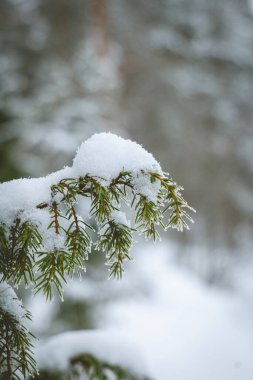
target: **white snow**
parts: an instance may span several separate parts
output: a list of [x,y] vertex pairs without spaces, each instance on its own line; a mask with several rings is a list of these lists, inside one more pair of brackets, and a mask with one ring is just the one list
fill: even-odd
[[[139,287],[146,286],[146,290],[141,296],[137,287],[135,295],[121,301],[116,296],[106,308],[102,307],[100,313],[96,312],[97,321],[100,328],[115,329],[126,331],[131,339],[137,342],[150,366],[149,376],[156,380],[168,380],[168,378],[182,380],[251,380],[253,373],[253,364],[252,360],[253,342],[252,303],[236,294],[206,285],[185,270],[173,264],[169,257],[174,246],[160,245],[155,248],[147,246],[135,255],[135,265],[131,268],[139,278]],[[130,268],[123,278],[123,282],[130,282],[129,277]],[[123,292],[121,287],[118,292]]]
[[78,150],[73,162],[73,168],[75,171],[77,176],[82,176],[89,173],[92,176],[98,176],[108,180],[116,178],[121,171],[127,171],[135,173],[141,170],[148,171],[153,171],[161,173],[161,168],[160,166],[151,153],[147,152],[142,146],[130,140],[124,139],[116,135],[109,133],[100,133],[94,135],[82,144]]
[[22,325],[24,325],[25,310],[23,307],[21,302],[17,297],[13,289],[5,282],[1,282],[0,285],[0,310],[2,310],[12,315],[16,320],[19,324],[22,320]]
[[125,225],[130,227],[130,222],[127,218],[126,214],[124,212],[115,210],[115,212],[114,210],[110,216],[110,219],[116,222],[116,223]]
[[[7,225],[11,224],[18,213],[26,211],[26,215],[30,214],[31,219],[37,219],[39,223],[43,223],[46,213],[36,209],[36,206],[43,202],[50,203],[51,193],[51,186],[57,183],[64,178],[76,178],[89,174],[92,176],[101,177],[109,181],[118,176],[121,171],[129,171],[137,175],[142,169],[144,172],[149,171],[162,172],[160,166],[153,156],[138,144],[130,140],[127,140],[110,133],[100,133],[92,136],[80,146],[73,161],[73,166],[64,168],[45,177],[37,178],[25,178],[11,181],[0,184],[0,197],[1,201],[0,212],[0,221]],[[141,192],[153,199],[156,197],[158,189],[157,184],[151,184],[150,181],[145,180],[141,183],[141,175],[138,174],[138,183],[137,190]]]
[[139,173],[135,173],[135,175],[133,181],[132,180],[136,192],[141,194],[147,197],[148,200],[153,202],[156,203],[157,201],[157,197],[160,187],[161,186],[159,181],[156,181],[152,183],[150,181],[150,177],[147,173],[143,173],[137,172]]
[[71,168],[65,166],[65,168],[49,175],[45,177],[35,178],[24,178],[10,181],[0,184],[0,197],[1,201],[0,212],[0,220],[7,225],[10,225],[18,212],[22,211],[29,212],[33,211],[33,212],[37,211],[36,206],[44,202],[50,202],[51,194],[51,186],[58,183],[62,178],[69,178],[72,174]]
[[70,359],[81,354],[90,354],[101,360],[113,365],[119,365],[126,369],[128,369],[137,374],[142,374],[147,365],[139,353],[137,347],[126,335],[118,331],[86,330],[82,330],[80,331],[68,332],[57,335],[46,340],[39,345],[35,352],[39,368],[42,369],[50,369],[67,370]]

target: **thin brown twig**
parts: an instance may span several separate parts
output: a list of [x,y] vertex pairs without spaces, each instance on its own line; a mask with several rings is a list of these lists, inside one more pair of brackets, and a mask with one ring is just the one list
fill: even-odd
[[57,203],[55,202],[53,202],[54,219],[55,233],[58,234],[59,234],[59,228],[58,213]]
[[79,230],[78,219],[77,217],[75,208],[72,206],[71,208],[73,215],[76,227],[77,230]]

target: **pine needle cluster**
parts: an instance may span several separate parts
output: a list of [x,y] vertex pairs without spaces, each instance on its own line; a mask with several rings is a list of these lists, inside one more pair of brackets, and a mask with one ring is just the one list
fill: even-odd
[[[5,307],[0,307],[0,379],[7,379],[20,380],[32,373],[36,372],[36,363],[33,357],[32,352],[33,345],[32,342],[33,335],[31,334],[26,326],[26,322],[31,319],[30,313],[24,310],[21,310],[22,314],[21,318],[10,310],[10,311]],[[23,308],[19,301],[15,298],[10,301],[13,303],[17,302],[16,309]],[[8,291],[9,285],[6,289],[0,289],[0,293],[3,292]],[[4,295],[0,294],[0,297]]]
[[[53,235],[56,242],[52,250],[45,249],[47,236],[40,231],[40,224],[28,219],[24,219],[22,212],[26,210],[20,210],[10,227],[2,223],[0,227],[0,267],[1,281],[10,281],[16,286],[22,281],[28,286],[32,286],[35,292],[42,291],[48,299],[52,299],[55,291],[62,297],[63,284],[76,273],[81,274],[85,269],[85,263],[88,259],[93,245],[98,250],[105,253],[105,262],[109,269],[110,275],[118,278],[122,276],[125,261],[131,259],[130,252],[133,240],[133,235],[136,230],[147,238],[157,239],[159,235],[158,229],[176,228],[180,231],[188,227],[188,222],[192,220],[188,212],[193,210],[183,198],[181,194],[182,188],[175,183],[171,178],[164,174],[153,172],[142,171],[137,174],[123,171],[110,181],[89,175],[77,178],[66,178],[51,187],[51,200],[36,205],[36,212],[43,212],[47,211],[50,215],[50,222],[48,226],[48,234]],[[21,363],[16,365],[13,358],[12,366],[25,375],[29,366],[33,364],[33,360],[30,356],[28,334],[21,328],[18,335],[14,335],[13,340],[4,341],[19,356]],[[95,220],[97,228],[95,235],[92,225],[78,215],[78,203],[81,197],[90,199],[90,209],[89,216]],[[7,316],[1,316],[1,340],[7,336],[6,331],[15,334],[14,322]],[[148,178],[149,188],[155,190],[155,196],[149,197],[146,192],[136,185],[136,177],[143,177]],[[128,208],[133,210],[134,215],[133,226],[124,219],[116,217],[122,208]],[[2,363],[7,361],[6,356],[1,356]]]

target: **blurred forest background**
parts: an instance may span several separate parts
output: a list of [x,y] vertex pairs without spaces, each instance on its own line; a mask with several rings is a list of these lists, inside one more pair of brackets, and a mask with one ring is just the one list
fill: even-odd
[[[108,131],[133,139],[149,150],[178,183],[185,187],[184,196],[197,211],[191,231],[178,234],[171,230],[163,238],[163,247],[173,259],[165,262],[168,267],[175,266],[177,273],[188,273],[206,291],[214,287],[218,297],[222,292],[236,293],[240,304],[236,312],[238,323],[233,344],[244,350],[253,349],[252,319],[253,315],[252,245],[253,213],[253,10],[253,0],[63,0],[0,0],[0,157],[1,161],[0,174],[1,181],[30,176],[38,177],[70,164],[77,148],[86,138],[97,132]],[[68,329],[93,328],[99,326],[97,315],[110,304],[125,296],[125,306],[129,298],[144,297],[147,306],[151,285],[152,271],[148,269],[142,276],[134,263],[120,286],[114,281],[105,285],[96,269],[99,258],[95,258],[83,286],[74,284],[65,292],[66,303],[44,306],[44,322],[40,319],[42,299],[28,300],[34,313],[36,334],[45,336]],[[235,355],[231,360],[232,375],[227,376],[227,366],[216,371],[211,365],[210,379],[233,379],[248,380],[253,376],[253,365]],[[171,363],[177,380],[192,379],[209,379],[190,369],[186,378],[180,371],[180,367]],[[246,323],[240,313],[242,309],[247,313],[248,338],[242,337],[240,327]],[[152,248],[140,242],[136,252]],[[178,283],[169,283],[173,277],[168,270],[169,284],[177,290]],[[232,349],[229,340],[224,349]],[[160,250],[158,243],[153,250]],[[139,314],[135,308],[132,315]],[[169,378],[159,376],[158,380]],[[179,295],[182,299],[187,292]]]

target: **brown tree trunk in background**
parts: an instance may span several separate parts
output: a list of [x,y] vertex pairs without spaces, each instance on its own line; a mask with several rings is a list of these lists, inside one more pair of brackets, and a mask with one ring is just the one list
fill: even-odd
[[108,16],[106,0],[92,0],[91,11],[91,17],[92,21],[94,24],[93,32],[93,36],[95,41],[96,48],[98,55],[105,55],[108,53],[109,47],[108,24]]

